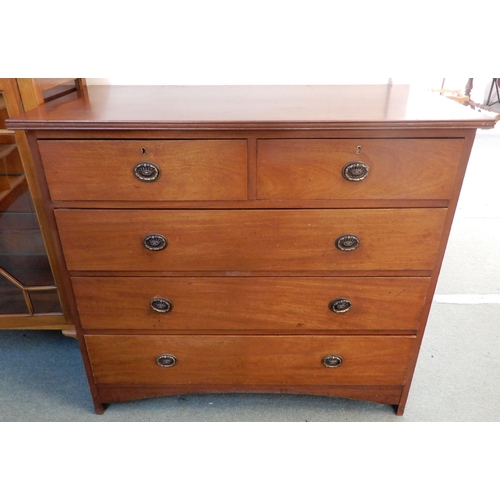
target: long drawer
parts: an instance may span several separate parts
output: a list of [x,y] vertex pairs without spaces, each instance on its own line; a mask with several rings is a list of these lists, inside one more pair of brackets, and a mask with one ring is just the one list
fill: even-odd
[[404,385],[409,363],[415,340],[413,336],[330,336],[326,335],[304,336],[253,336],[229,335],[219,336],[205,335],[201,336],[107,335],[87,335],[85,339],[95,382],[101,384],[218,384],[313,385],[317,384],[334,385]]
[[[128,201],[151,200],[245,200],[247,196],[247,140],[105,140],[47,140],[38,142],[52,200],[123,200]],[[152,163],[155,167],[146,167]]]
[[428,278],[171,278],[115,278],[73,277],[72,281],[82,325],[84,329],[126,329],[139,330],[156,329],[179,330],[195,329],[200,330],[264,330],[269,329],[314,330],[414,330],[418,328],[429,282]]
[[56,217],[68,269],[74,271],[307,271],[431,270],[435,263],[447,209],[383,209],[361,210],[347,210],[122,210],[56,210]]
[[257,168],[257,198],[262,199],[286,200],[295,199],[450,199],[463,145],[463,139],[270,139],[260,139],[258,143]]

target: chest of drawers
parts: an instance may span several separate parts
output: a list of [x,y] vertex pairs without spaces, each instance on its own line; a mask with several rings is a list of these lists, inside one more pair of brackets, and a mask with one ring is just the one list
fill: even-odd
[[107,404],[142,398],[201,392],[267,392],[316,394],[360,399],[393,405],[399,415],[403,413],[464,173],[477,127],[493,127],[493,120],[435,96],[414,96],[408,86],[242,87],[91,87],[78,98],[56,106],[48,104],[9,122],[11,128],[27,130],[38,178],[68,294],[96,411],[101,414]]

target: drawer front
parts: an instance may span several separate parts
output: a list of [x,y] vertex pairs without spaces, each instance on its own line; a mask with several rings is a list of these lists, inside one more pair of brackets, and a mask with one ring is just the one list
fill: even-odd
[[[208,335],[196,336],[104,335],[89,335],[85,338],[96,384],[232,384],[250,385],[254,384],[283,385],[404,385],[409,362],[414,346],[415,338],[410,336],[285,336],[212,336]],[[341,362],[337,367],[326,367],[322,359],[332,355],[341,357]],[[175,356],[175,363],[171,366],[159,366],[157,358],[163,355]],[[174,358],[164,358],[170,364]],[[340,360],[334,357],[334,363]]]
[[[114,141],[77,140],[59,141],[46,140],[38,142],[50,191],[53,200],[111,200],[115,201],[164,200],[245,200],[247,196],[247,144],[245,140],[168,140],[148,141],[144,140]],[[148,161],[160,168],[157,180],[145,182],[134,175],[134,166]]]
[[[457,168],[461,156],[463,139],[297,139],[275,140],[258,140],[257,173],[257,198],[265,199],[447,199],[451,197]],[[362,180],[353,181],[344,179],[342,171],[345,165],[352,162],[362,162],[368,166],[368,175]]]
[[[428,278],[198,278],[102,278],[78,277],[72,279],[82,326],[87,329],[100,329],[233,330],[243,330],[290,329],[299,333],[304,330],[414,330],[418,328],[429,282]],[[333,312],[328,307],[335,299],[347,299],[351,305],[349,310],[342,312]],[[333,308],[341,310],[348,307],[348,302],[340,302]],[[162,310],[171,309],[167,312],[157,312],[151,306],[152,300],[156,308]]]
[[[231,210],[225,211],[177,210],[161,211],[127,210],[56,210],[56,216],[68,268],[73,271],[281,271],[394,270],[431,270],[434,266],[447,209],[384,209],[352,210]],[[160,251],[156,245],[166,246]],[[158,233],[163,239],[153,236]]]

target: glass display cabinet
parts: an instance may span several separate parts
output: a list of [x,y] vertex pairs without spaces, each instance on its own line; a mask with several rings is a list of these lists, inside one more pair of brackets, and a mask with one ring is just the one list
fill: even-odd
[[48,238],[44,234],[45,221],[41,205],[41,200],[31,166],[31,157],[24,131],[8,131],[4,120],[53,99],[69,99],[81,92],[85,84],[84,79],[0,79],[0,329],[59,329],[70,335],[74,328],[68,306],[60,285],[60,281],[55,264],[55,257]]

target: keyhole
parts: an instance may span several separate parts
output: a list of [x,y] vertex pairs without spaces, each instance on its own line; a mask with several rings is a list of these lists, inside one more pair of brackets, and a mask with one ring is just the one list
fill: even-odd
[[362,148],[361,146],[357,146],[356,153],[357,154],[361,154],[361,150]]
[[146,155],[146,148],[142,147],[141,149],[142,155]]

